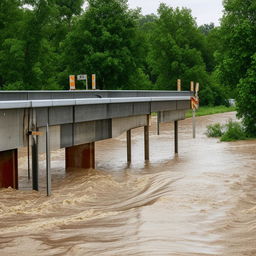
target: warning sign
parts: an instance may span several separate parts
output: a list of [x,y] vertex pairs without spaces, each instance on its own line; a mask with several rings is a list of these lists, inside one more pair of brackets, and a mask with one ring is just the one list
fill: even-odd
[[70,90],[75,90],[76,89],[75,84],[75,75],[71,75],[69,76]]
[[195,110],[199,108],[199,98],[197,97],[191,97],[191,107],[194,111]]

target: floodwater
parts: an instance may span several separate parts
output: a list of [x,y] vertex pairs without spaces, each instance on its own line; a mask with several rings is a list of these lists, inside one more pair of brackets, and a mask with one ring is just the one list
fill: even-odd
[[126,165],[126,145],[125,136],[96,143],[96,152],[97,170],[74,170],[66,174],[64,170],[64,155],[62,150],[52,153],[53,186],[51,198],[45,197],[44,161],[41,157],[41,192],[31,192],[31,186],[26,177],[26,159],[23,151],[19,160],[20,168],[20,190],[0,189],[0,255],[37,255],[126,256],[130,255],[143,256],[197,256],[216,255],[231,256],[256,256],[256,140],[227,143],[220,143],[217,139],[207,138],[204,134],[207,124],[218,122],[225,122],[230,118],[235,119],[235,113],[227,113],[197,118],[197,139],[192,140],[191,118],[179,123],[179,156],[174,156],[173,133],[173,124],[161,124],[161,136],[156,135],[154,118],[150,133],[151,157],[150,162],[144,162],[143,145],[143,128],[132,130],[132,164]]

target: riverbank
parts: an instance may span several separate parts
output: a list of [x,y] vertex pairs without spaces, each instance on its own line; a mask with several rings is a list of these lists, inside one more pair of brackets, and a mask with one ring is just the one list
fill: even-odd
[[[196,112],[196,116],[204,116],[208,115],[224,113],[237,111],[236,110],[236,107],[232,106],[228,107],[224,106],[201,106],[203,107],[199,107],[199,108]],[[186,114],[186,118],[192,117],[192,110]]]

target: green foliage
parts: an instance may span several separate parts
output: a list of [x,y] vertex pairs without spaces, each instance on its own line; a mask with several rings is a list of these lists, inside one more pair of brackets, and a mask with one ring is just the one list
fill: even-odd
[[216,72],[214,72],[210,75],[209,80],[210,81],[208,85],[208,86],[199,91],[200,100],[200,104],[204,106],[218,106],[223,105],[228,106],[229,104],[227,97],[227,90],[225,90],[225,88],[219,84],[218,79],[216,76]]
[[97,83],[100,89],[128,89],[134,73],[141,72],[137,70],[142,58],[143,50],[139,34],[137,33],[136,20],[137,13],[128,10],[127,1],[119,0],[90,0],[88,8],[81,18],[77,20],[74,28],[69,34],[62,47],[64,64],[67,67],[65,71],[66,75],[70,73],[76,74],[80,72],[86,72],[90,74],[97,73]]
[[203,36],[199,31],[196,26],[195,20],[193,19],[189,10],[187,9],[174,9],[163,4],[161,4],[158,11],[159,15],[159,19],[155,22],[150,39],[150,56],[149,60],[153,73],[156,77],[156,85],[158,89],[172,90],[176,89],[176,82],[179,77],[183,82],[188,87],[183,89],[188,89],[190,81],[198,81],[202,85],[208,84],[208,77],[200,49],[203,49]]
[[227,124],[223,125],[222,125],[219,123],[207,126],[207,128],[206,135],[209,137],[220,137],[220,141],[227,142],[231,141],[244,140],[249,139],[250,137],[246,132],[246,131],[243,125],[239,122],[235,122],[231,120],[229,120]]
[[220,123],[215,123],[217,124],[209,125],[207,127],[206,135],[209,137],[220,137],[224,134],[223,127]]
[[252,135],[256,135],[256,114],[255,110],[256,102],[255,96],[256,88],[256,66],[255,61],[256,43],[255,45],[256,37],[256,6],[255,1],[247,0],[225,0],[224,3],[225,11],[220,30],[221,47],[216,55],[218,62],[218,73],[222,83],[227,86],[230,86],[233,90],[233,95],[236,97],[239,117],[242,117],[245,126],[248,133]]
[[248,0],[225,0],[224,3],[225,12],[221,24],[221,38],[220,36],[221,44],[221,49],[217,57],[219,61],[219,66],[220,76],[224,84],[230,86],[234,88],[238,84],[239,80],[245,76],[248,68],[251,64],[251,58],[256,51],[255,38],[256,40],[256,29],[255,25],[256,7],[254,1]]
[[248,138],[242,125],[238,122],[233,122],[232,120],[228,120],[230,121],[225,125],[225,131],[223,135],[222,135],[220,140],[223,141],[229,141],[244,140]]
[[251,67],[249,68],[247,72],[247,76],[243,79],[240,80],[237,91],[238,91],[237,98],[238,116],[243,118],[243,122],[245,127],[246,127],[246,132],[251,136],[255,136],[256,134],[256,54],[254,54],[252,58],[253,59]]

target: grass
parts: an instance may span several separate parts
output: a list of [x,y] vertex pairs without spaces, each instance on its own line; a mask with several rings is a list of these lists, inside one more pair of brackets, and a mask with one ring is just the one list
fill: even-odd
[[[204,107],[200,107],[196,112],[196,116],[202,116],[216,114],[220,113],[231,112],[236,111],[236,108],[233,106],[229,107],[223,106],[213,106],[215,107],[207,106],[202,106]],[[192,110],[191,110],[186,114],[186,118],[192,117]]]
[[252,138],[246,134],[246,132],[243,126],[240,122],[235,122],[231,120],[230,120],[224,125],[222,125],[218,123],[211,125],[207,126],[207,128],[206,135],[209,137],[220,137],[220,141],[227,142],[241,140],[254,139]]

